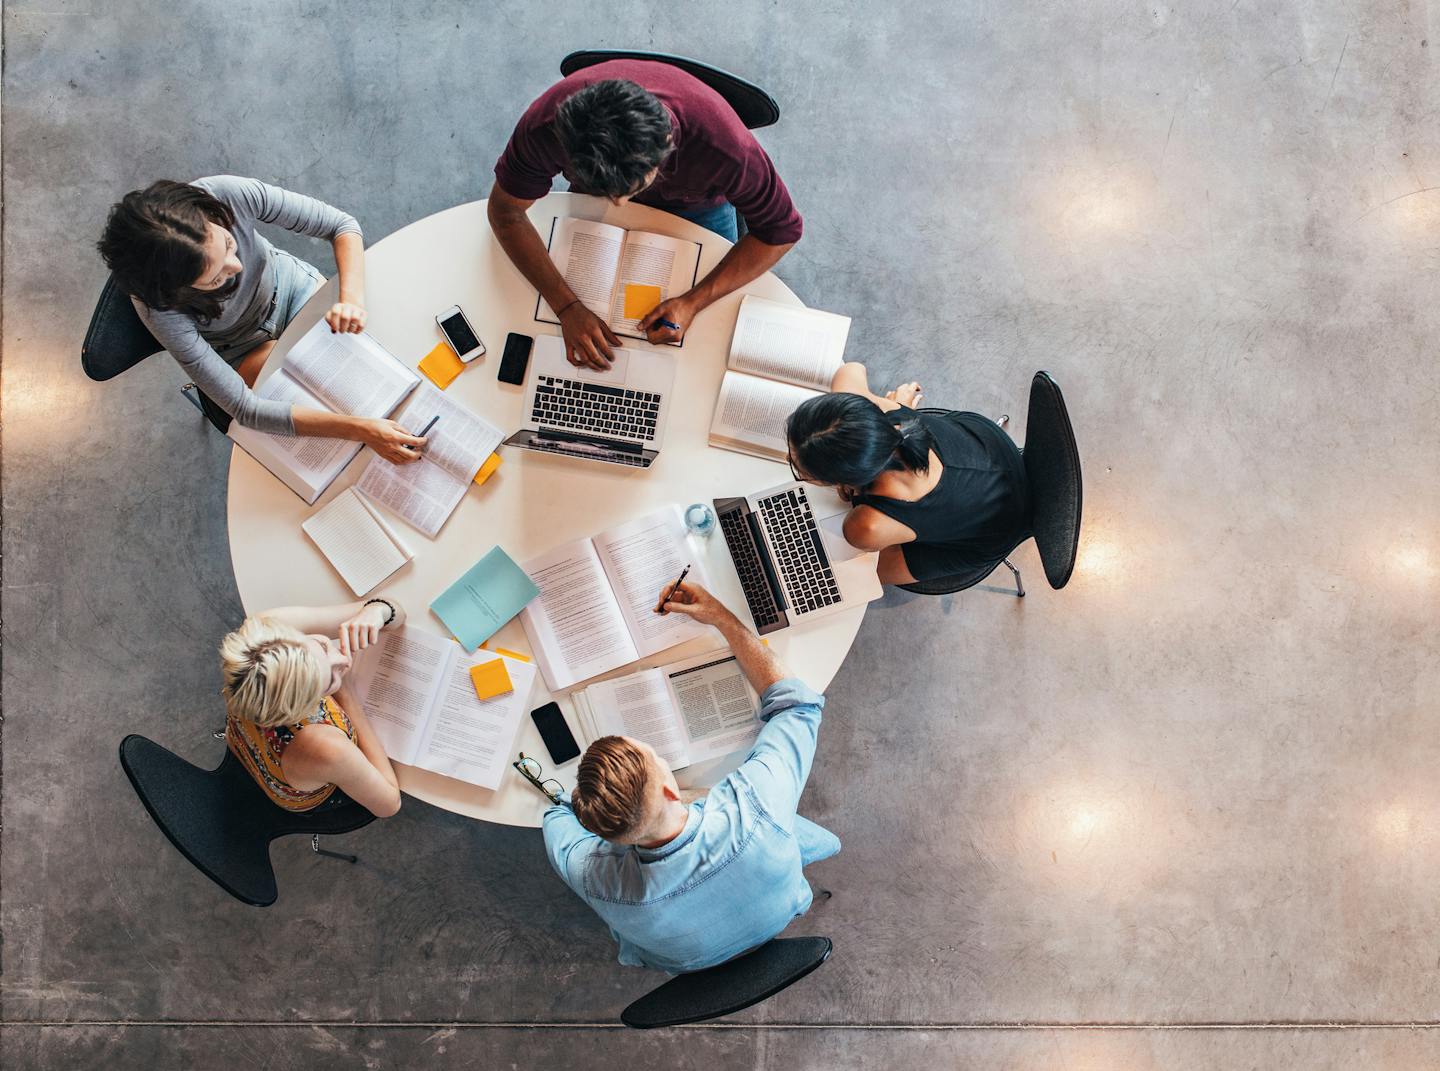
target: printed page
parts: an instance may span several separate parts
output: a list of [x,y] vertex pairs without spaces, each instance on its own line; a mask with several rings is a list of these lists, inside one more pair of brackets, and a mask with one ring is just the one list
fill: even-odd
[[[639,328],[639,319],[651,309],[640,312],[633,306],[629,311],[636,314],[627,316],[627,304],[633,305],[643,292],[654,296],[653,291],[659,290],[659,300],[663,301],[689,290],[695,283],[701,246],[694,242],[651,233],[631,231],[627,234],[608,316],[612,329],[619,334],[644,338],[644,334]],[[636,293],[627,293],[630,287],[638,288]]]
[[688,739],[691,762],[697,762],[750,748],[762,727],[758,718],[759,698],[749,684],[736,658],[726,652],[716,652],[662,668]]
[[303,529],[358,597],[363,596],[411,559],[412,555],[363,499],[355,488],[351,487],[342,492],[330,503],[302,523]]
[[799,405],[810,398],[819,397],[822,392],[773,380],[727,371],[723,377],[710,432],[710,444],[783,461],[788,453],[785,431],[786,420]]
[[522,623],[550,688],[558,690],[632,662],[640,657],[592,541],[586,540],[562,545],[521,565],[542,593],[528,604],[521,614]]
[[468,489],[468,481],[461,481],[439,466],[422,461],[398,465],[377,455],[373,455],[355,486],[369,498],[390,510],[433,540]]
[[[593,221],[566,217],[554,217],[549,244],[551,259],[577,298],[601,318],[608,319],[610,303],[621,259],[626,233],[623,228]],[[544,298],[539,297],[535,320],[558,324],[558,319]]]
[[356,693],[371,724],[391,759],[413,765],[425,729],[426,715],[434,704],[451,662],[460,655],[460,648],[451,640],[417,629],[403,627],[397,630],[382,632],[380,641],[359,654],[352,675]]
[[[298,436],[271,435],[232,422],[228,436],[308,503],[313,504],[361,448],[361,444],[341,439]],[[325,410],[329,407],[309,392],[282,368],[266,380],[256,391],[258,398]]]
[[286,354],[284,366],[333,410],[352,415],[368,417],[384,417],[419,381],[419,377],[404,366],[367,334],[334,333],[322,319],[308,331]]
[[597,535],[593,541],[640,658],[694,638],[713,635],[713,630],[677,613],[663,615],[653,612],[661,593],[674,583],[688,564],[691,568],[686,580],[709,586],[700,554],[689,546],[681,512],[677,507],[671,506]]
[[427,436],[423,456],[424,462],[442,467],[463,484],[468,485],[489,456],[497,449],[505,435],[499,428],[426,382],[419,387],[394,419],[413,434],[419,435],[434,417],[438,419]]
[[[530,708],[529,700],[536,671],[533,664],[479,650],[472,656],[461,655],[452,667],[425,732],[424,743],[416,750],[415,764],[429,770],[490,789],[497,788],[508,765],[521,720]],[[469,671],[472,666],[498,659],[503,661],[514,688],[511,692],[485,700],[478,699]]]
[[840,368],[851,322],[850,318],[822,311],[789,306],[747,294],[741,301],[727,366],[738,371],[828,392],[835,372]]
[[626,735],[646,742],[676,770],[691,762],[683,729],[677,718],[663,672],[659,670],[646,671],[591,685],[585,691],[597,736]]

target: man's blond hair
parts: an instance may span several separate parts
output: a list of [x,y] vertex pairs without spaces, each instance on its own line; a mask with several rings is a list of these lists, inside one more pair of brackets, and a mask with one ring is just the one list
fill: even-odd
[[599,738],[589,746],[579,765],[575,788],[571,795],[572,808],[577,818],[586,829],[607,840],[618,840],[634,834],[644,823],[650,770],[646,753],[621,736],[611,735]]
[[330,671],[315,656],[302,633],[292,627],[268,618],[254,616],[222,640],[219,653],[224,683],[222,690],[229,715],[264,727],[297,724],[316,711],[330,684]]

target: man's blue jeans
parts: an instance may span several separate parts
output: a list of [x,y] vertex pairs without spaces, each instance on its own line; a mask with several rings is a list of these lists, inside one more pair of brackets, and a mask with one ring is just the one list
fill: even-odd
[[802,867],[828,858],[838,853],[841,848],[841,843],[835,835],[823,827],[797,814],[794,819],[793,834],[797,841],[801,856]]
[[667,210],[674,214],[697,224],[720,235],[734,244],[738,239],[738,220],[735,208],[727,202],[723,202],[718,205],[703,207],[687,211]]

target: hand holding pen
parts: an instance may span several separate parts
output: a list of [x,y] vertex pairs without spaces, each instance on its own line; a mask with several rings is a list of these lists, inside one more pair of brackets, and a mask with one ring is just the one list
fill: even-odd
[[663,614],[667,613],[666,606],[673,598],[683,583],[691,568],[691,564],[687,564],[682,571],[679,577],[670,588],[668,593],[664,594],[655,608],[654,612],[658,614]]

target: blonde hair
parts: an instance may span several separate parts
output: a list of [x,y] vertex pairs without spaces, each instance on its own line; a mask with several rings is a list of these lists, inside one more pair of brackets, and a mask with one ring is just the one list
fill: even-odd
[[224,638],[220,646],[220,660],[224,683],[222,690],[229,715],[262,727],[270,727],[300,723],[317,708],[328,689],[331,673],[312,653],[303,634],[291,626],[263,617],[252,617]]
[[571,795],[573,813],[584,828],[606,840],[615,840],[634,835],[644,823],[649,769],[645,754],[623,737],[610,735],[599,738],[590,745],[580,763],[576,775],[576,785]]

